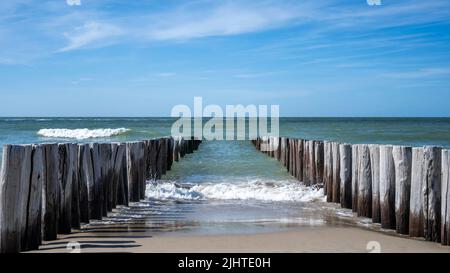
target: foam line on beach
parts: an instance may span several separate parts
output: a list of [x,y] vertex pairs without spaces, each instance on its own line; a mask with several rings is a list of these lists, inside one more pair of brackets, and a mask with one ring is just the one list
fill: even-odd
[[304,202],[325,201],[323,194],[323,189],[312,187],[308,187],[301,183],[294,183],[291,181],[261,181],[256,179],[249,181],[247,180],[239,182],[219,183],[181,184],[171,181],[158,181],[158,183],[147,183],[146,196],[148,198],[162,200],[207,200],[211,199],[216,200],[255,200],[264,201],[287,202]]

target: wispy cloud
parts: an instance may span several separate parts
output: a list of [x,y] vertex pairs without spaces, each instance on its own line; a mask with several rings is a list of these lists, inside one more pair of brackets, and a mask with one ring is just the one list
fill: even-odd
[[116,37],[122,34],[122,30],[118,27],[114,25],[100,22],[91,21],[85,23],[81,26],[75,27],[72,31],[63,33],[68,41],[68,45],[67,45],[58,51],[63,52],[90,46],[91,47],[97,47],[102,45],[106,43],[108,38]]
[[149,37],[158,40],[182,40],[207,37],[212,36],[222,36],[235,35],[265,30],[283,26],[291,22],[295,19],[299,17],[299,11],[289,6],[282,4],[275,4],[274,2],[259,4],[250,4],[244,1],[244,4],[237,2],[228,2],[226,1],[221,4],[210,7],[198,9],[194,7],[186,8],[165,14],[153,25],[149,27]]
[[450,68],[424,68],[415,70],[408,71],[396,72],[386,73],[382,75],[382,76],[390,78],[405,79],[427,78],[449,75],[450,75]]

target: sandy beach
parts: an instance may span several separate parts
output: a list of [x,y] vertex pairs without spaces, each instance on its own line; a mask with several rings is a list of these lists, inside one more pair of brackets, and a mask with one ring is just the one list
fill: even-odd
[[270,252],[285,253],[367,253],[379,244],[381,253],[450,253],[450,248],[419,239],[415,239],[357,228],[347,227],[314,227],[285,232],[265,233],[247,235],[220,235],[158,234],[154,237],[140,231],[134,232],[105,232],[100,235],[96,232],[80,232],[69,235],[60,236],[58,240],[50,242],[44,242],[39,251],[32,251],[36,253],[67,253],[72,251],[67,248],[67,243],[76,241],[81,245],[80,253],[103,252],[161,253],[266,253]]

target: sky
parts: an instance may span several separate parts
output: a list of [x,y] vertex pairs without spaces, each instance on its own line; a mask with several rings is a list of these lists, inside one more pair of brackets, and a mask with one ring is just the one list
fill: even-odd
[[369,5],[366,0],[235,0],[198,0],[188,1],[166,0],[131,1],[106,0],[9,0],[0,2],[0,116],[169,116],[173,107],[178,104],[193,106],[194,96],[203,96],[203,104],[217,104],[223,107],[227,104],[280,105],[280,116],[319,117],[427,116],[450,117],[450,0],[381,0],[381,5]]

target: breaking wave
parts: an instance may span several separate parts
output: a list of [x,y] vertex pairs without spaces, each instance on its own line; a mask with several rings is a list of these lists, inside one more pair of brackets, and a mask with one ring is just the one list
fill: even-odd
[[146,197],[151,199],[166,200],[206,200],[210,199],[219,200],[248,200],[271,201],[300,202],[305,202],[324,201],[323,189],[305,186],[301,183],[297,183],[290,181],[284,181],[264,182],[256,180],[234,183],[213,183],[191,184],[182,184],[170,181],[166,181],[148,182],[146,190]]
[[130,129],[124,128],[117,128],[113,129],[109,128],[103,129],[89,129],[85,128],[83,129],[42,129],[37,132],[37,134],[43,136],[47,137],[60,138],[68,138],[81,139],[96,138],[109,137],[118,135],[123,134],[131,130]]

